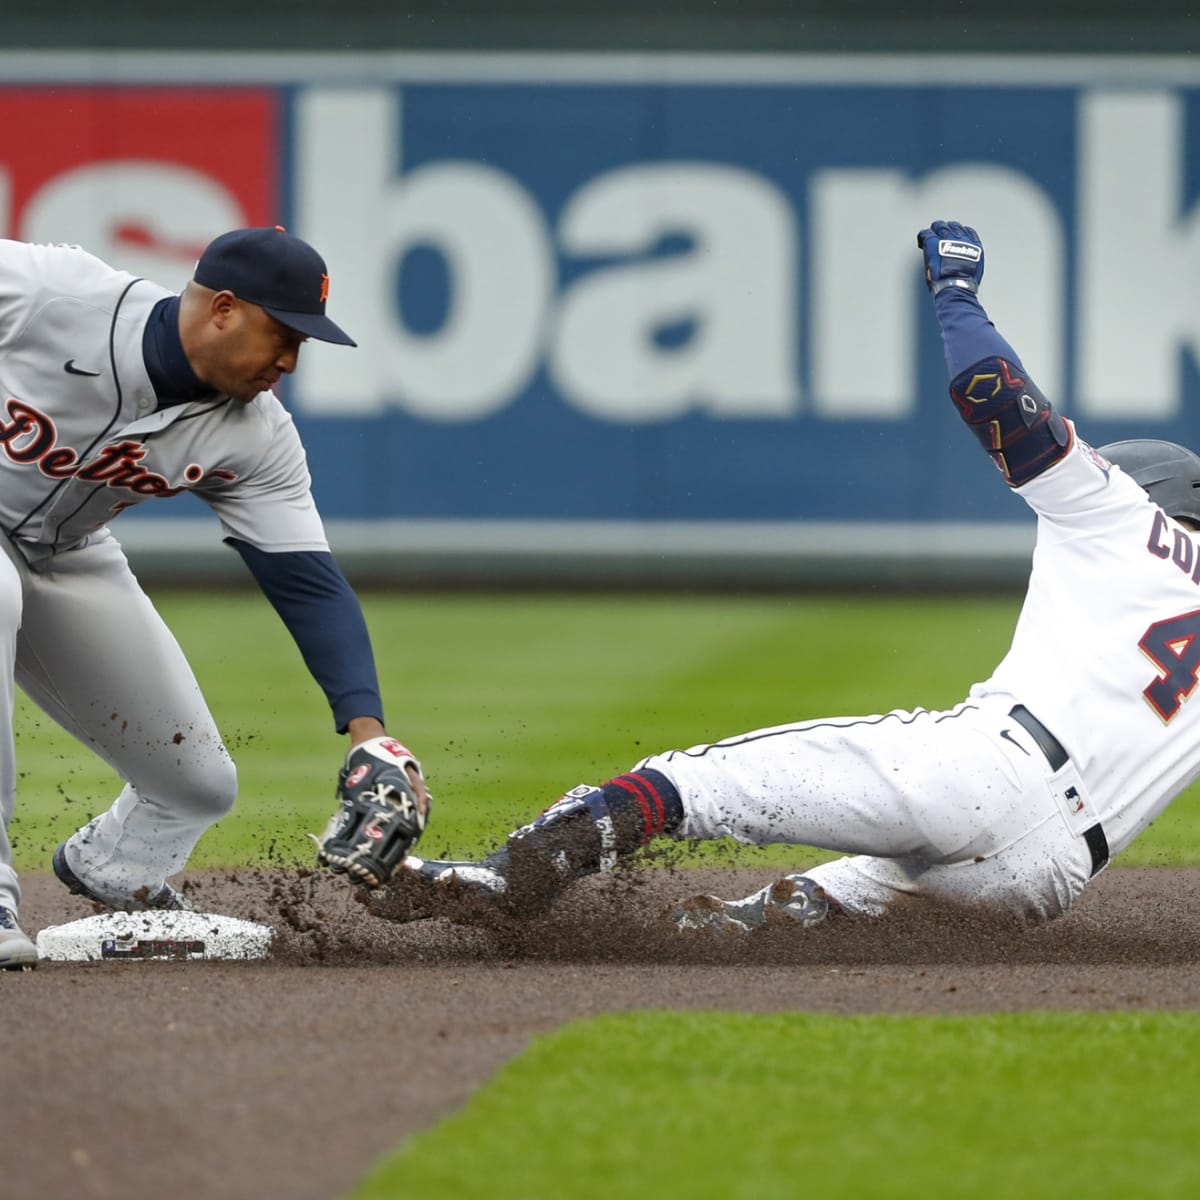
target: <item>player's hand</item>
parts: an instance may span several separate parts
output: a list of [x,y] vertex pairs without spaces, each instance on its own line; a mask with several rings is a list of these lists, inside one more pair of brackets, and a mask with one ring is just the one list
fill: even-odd
[[339,807],[321,837],[315,837],[318,861],[335,873],[350,875],[355,882],[374,888],[386,884],[423,833],[428,817],[431,798],[425,786],[419,764],[403,744],[384,735],[353,746],[339,772],[337,792]]
[[984,271],[984,253],[981,239],[974,229],[956,222],[936,221],[917,235],[917,243],[925,257],[925,275],[927,286],[934,295],[951,286],[976,293]]
[[369,743],[375,744],[380,739],[386,739],[387,743],[401,748],[404,768],[423,812],[428,810],[431,798],[426,786],[419,763],[413,755],[398,742],[390,737],[382,723],[375,717],[355,717],[348,722],[347,729],[351,739],[350,745],[351,751],[362,745]]

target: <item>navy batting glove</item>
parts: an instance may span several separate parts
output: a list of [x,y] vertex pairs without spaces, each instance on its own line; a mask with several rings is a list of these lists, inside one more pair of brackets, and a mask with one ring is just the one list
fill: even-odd
[[947,287],[957,287],[976,294],[984,271],[984,254],[981,239],[974,229],[956,222],[936,221],[917,235],[917,243],[924,255],[926,285],[935,296]]

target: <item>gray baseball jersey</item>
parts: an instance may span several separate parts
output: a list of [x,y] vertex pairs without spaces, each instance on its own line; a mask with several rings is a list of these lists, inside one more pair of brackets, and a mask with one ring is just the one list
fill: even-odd
[[112,268],[80,248],[0,241],[0,522],[31,561],[80,544],[124,510],[143,501],[193,491],[215,510],[226,534],[265,550],[327,550],[327,542],[311,494],[305,454],[290,416],[275,397],[266,391],[251,402],[197,401],[160,410],[142,356],[142,333],[152,307],[169,292],[157,285]]
[[182,650],[138,584],[107,524],[130,506],[190,490],[213,508],[227,537],[281,559],[287,551],[328,552],[326,538],[312,498],[305,455],[293,422],[274,395],[262,392],[248,404],[217,396],[160,408],[144,359],[143,338],[155,304],[172,293],[111,267],[77,247],[0,242],[0,529],[0,657],[11,666],[0,674],[0,902],[16,909],[20,895],[6,830],[15,804],[14,680],[51,716],[109,763],[125,785],[115,803],[67,841],[65,862],[99,896],[155,895],[166,877],[182,868],[202,833],[230,810],[237,792],[236,771]]

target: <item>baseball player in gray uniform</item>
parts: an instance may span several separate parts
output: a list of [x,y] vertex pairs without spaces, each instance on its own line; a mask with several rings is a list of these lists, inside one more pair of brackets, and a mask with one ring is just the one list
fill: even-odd
[[1168,443],[1136,440],[1093,450],[1041,394],[1020,359],[989,321],[976,295],[985,264],[982,242],[970,227],[939,221],[918,236],[947,358],[952,403],[1011,488],[1037,514],[1037,538],[1029,586],[1010,650],[993,674],[948,711],[913,710],[795,722],[646,758],[625,775],[568,793],[481,863],[405,859],[391,888],[369,893],[368,905],[400,920],[434,912],[438,899],[466,888],[520,913],[547,903],[574,878],[609,867],[655,836],[818,846],[848,855],[776,881],[745,898],[693,897],[673,913],[678,927],[751,931],[770,923],[814,924],[831,916],[880,916],[901,896],[988,907],[1037,921],[1054,918],[1200,773],[1200,707],[1190,702],[1200,673],[1200,467],[1196,454]]
[[331,706],[336,729],[351,738],[340,781],[353,774],[358,791],[393,798],[388,835],[410,846],[422,829],[429,801],[414,756],[386,733],[372,650],[358,600],[332,558],[313,498],[303,449],[291,418],[270,390],[294,366],[307,339],[355,345],[324,312],[330,282],[324,261],[313,247],[278,227],[233,230],[208,245],[181,295],[111,267],[77,247],[0,241],[0,766],[0,967],[35,965],[36,949],[18,925],[19,886],[6,830],[14,808],[16,774],[12,728],[14,684],[113,767],[125,784],[111,807],[54,850],[53,871],[71,891],[116,909],[183,908],[186,901],[166,880],[183,867],[202,833],[231,809],[237,790],[235,767],[179,646],[134,577],[108,524],[131,506],[191,491],[212,507],[224,532],[286,624]]

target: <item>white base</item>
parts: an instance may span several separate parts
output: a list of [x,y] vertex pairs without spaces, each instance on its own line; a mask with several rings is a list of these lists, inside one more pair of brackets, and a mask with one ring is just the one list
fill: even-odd
[[269,956],[274,931],[271,927],[232,917],[186,911],[148,911],[135,913],[115,912],[102,914],[43,929],[37,934],[36,945],[40,958],[57,961],[139,961],[154,960],[197,961],[262,959]]

